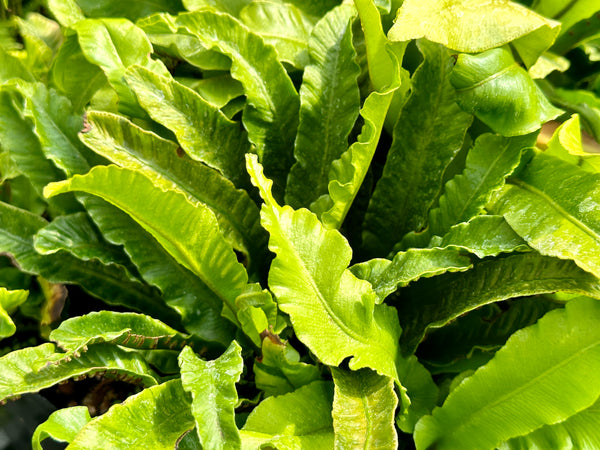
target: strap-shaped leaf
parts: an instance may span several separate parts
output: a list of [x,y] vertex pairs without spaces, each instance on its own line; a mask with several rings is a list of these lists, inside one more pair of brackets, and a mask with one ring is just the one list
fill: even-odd
[[70,356],[66,358],[67,354],[55,352],[55,344],[46,343],[36,347],[31,347],[15,351],[8,354],[0,359],[0,401],[27,393],[34,393],[70,378],[93,375],[99,373],[111,375],[117,378],[137,382],[149,386],[156,384],[156,376],[151,370],[143,358],[138,353],[125,351],[116,346],[108,344],[100,344],[94,345],[78,356]]
[[274,179],[276,195],[282,196],[289,169],[293,163],[292,149],[297,130],[299,106],[299,96],[285,70],[277,58],[277,54],[272,47],[265,45],[264,41],[230,16],[212,11],[199,11],[180,15],[177,20],[177,24],[185,28],[191,33],[197,36],[207,48],[215,48],[232,59],[231,75],[243,84],[248,103],[244,110],[242,121],[248,133],[248,138],[255,147],[268,176]]
[[200,163],[178,155],[176,144],[138,127],[123,117],[109,113],[89,112],[88,121],[91,127],[90,131],[81,135],[81,140],[93,150],[117,165],[141,172],[153,181],[155,185],[161,185],[166,189],[179,190],[194,201],[199,201],[207,205],[216,215],[221,231],[229,242],[238,250],[243,252],[247,259],[249,271],[253,271],[263,258],[266,250],[267,235],[260,225],[260,220],[258,208],[245,191],[235,189],[234,185],[214,171]]
[[354,265],[350,269],[355,276],[370,282],[379,298],[379,302],[383,301],[387,296],[397,290],[422,277],[432,277],[447,272],[461,272],[472,268],[471,260],[453,248],[433,248],[431,249],[410,249],[405,252],[398,252],[391,261],[386,259],[374,259]]
[[[163,191],[155,187],[150,180],[138,172],[113,166],[96,166],[88,174],[48,185],[44,191],[48,197],[71,191],[83,191],[100,197],[123,210],[155,238],[178,262],[198,276],[214,292],[233,313],[235,312],[235,299],[247,282],[247,275],[243,266],[239,263],[231,247],[220,233],[216,218],[210,209],[201,203],[192,203],[181,193],[174,191]],[[233,321],[237,320],[233,314]]]
[[597,401],[594,405],[570,417],[565,421],[552,425],[546,425],[538,429],[527,435],[510,439],[510,440],[498,446],[498,450],[526,450],[536,448],[542,449],[546,448],[559,449],[593,449],[600,446],[600,401]]
[[140,104],[154,120],[172,131],[176,136],[179,143],[189,156],[218,170],[237,185],[242,186],[247,178],[244,170],[244,155],[251,149],[246,135],[235,122],[231,121],[216,107],[206,101],[194,91],[177,82],[171,77],[160,76],[143,67],[133,66],[126,71],[125,79],[135,94]]
[[175,22],[176,18],[166,13],[157,13],[137,21],[136,25],[143,29],[152,43],[156,51],[164,52],[179,59],[183,60],[194,66],[204,70],[229,70],[231,66],[231,61],[226,56],[221,54],[216,51],[206,49],[200,42],[197,37],[191,35],[178,27]]
[[240,13],[240,20],[254,32],[260,35],[266,43],[273,46],[277,52],[280,60],[291,64],[298,69],[304,69],[309,62],[307,47],[313,24],[309,17],[294,5],[286,2],[275,2],[259,0],[248,3]]
[[506,138],[498,135],[484,134],[477,138],[474,145],[467,155],[464,171],[456,176],[446,183],[443,194],[439,200],[439,206],[430,212],[429,235],[444,236],[453,225],[465,222],[482,213],[492,194],[503,186],[506,178],[512,174],[521,161],[522,150],[535,144],[535,135],[530,135],[519,137]]
[[596,300],[586,298],[568,302],[565,309],[552,311],[534,325],[515,333],[491,361],[464,381],[452,391],[441,408],[435,409],[431,416],[426,416],[416,425],[415,440],[418,449],[433,448],[494,448],[504,440],[528,433],[543,425],[558,423],[592,405],[600,394],[600,330],[597,326],[600,316],[600,303]]
[[347,357],[352,357],[348,363],[351,369],[369,367],[384,375],[397,379],[395,362],[398,356],[397,343],[400,332],[395,310],[385,305],[375,305],[376,296],[369,283],[354,276],[347,268],[351,258],[351,248],[343,236],[336,230],[326,230],[313,213],[303,209],[295,211],[289,206],[280,207],[271,194],[271,181],[265,178],[255,155],[247,155],[248,170],[265,203],[261,211],[261,221],[270,234],[269,248],[276,254],[269,273],[269,285],[282,311],[289,314],[297,336],[325,364],[337,366]]
[[[120,248],[105,241],[101,234],[94,227],[87,214],[82,212],[58,217],[49,224],[38,231],[34,237],[34,246],[37,252],[44,255],[54,254],[62,250],[69,252],[79,259],[87,261],[95,259],[106,265],[111,264],[118,264],[122,266],[130,265],[129,261]],[[131,280],[136,281],[134,277],[130,275]]]
[[61,409],[52,413],[47,420],[37,427],[32,437],[32,444],[33,450],[43,450],[41,442],[48,438],[51,438],[56,441],[65,442],[70,443],[84,426],[91,420],[88,408],[85,406],[76,406],[73,407]]
[[62,322],[59,327],[53,330],[50,334],[49,339],[56,342],[58,346],[69,352],[74,352],[87,346],[101,342],[107,342],[124,347],[143,349],[181,349],[188,344],[194,346],[199,353],[203,350],[202,343],[193,337],[179,332],[158,320],[146,315],[133,313],[122,313],[110,311],[99,311],[68,319]]
[[392,146],[389,151],[382,175],[378,182],[370,202],[364,221],[363,244],[374,256],[387,254],[406,232],[422,229],[426,225],[428,212],[441,191],[444,171],[462,146],[466,131],[472,120],[471,115],[463,112],[457,104],[455,91],[448,80],[454,64],[449,51],[440,45],[420,40],[419,47],[425,60],[413,76],[412,93],[407,101],[395,126]]
[[235,384],[239,379],[243,369],[243,360],[241,354],[241,348],[234,340],[227,350],[220,357],[213,361],[205,361],[197,357],[190,347],[185,347],[179,357],[179,363],[181,367],[181,379],[184,390],[191,393],[192,397],[191,409],[195,420],[197,432],[203,448],[226,449],[241,449],[241,441],[238,429],[235,422],[235,407],[238,399]]
[[333,368],[332,372],[335,388],[332,414],[335,437],[334,446],[339,449],[352,448],[376,449],[381,448],[395,448],[398,444],[398,439],[394,424],[394,415],[398,402],[394,389],[394,382],[391,378],[379,375],[368,369],[362,369],[356,372]]
[[106,413],[94,419],[85,425],[68,447],[71,450],[98,450],[110,448],[118,449],[135,448],[150,448],[158,450],[173,450],[183,435],[194,427],[194,421],[190,411],[190,402],[188,394],[183,390],[180,379],[176,379],[144,390],[138,394],[130,397],[121,404],[115,405]]
[[528,66],[532,65],[540,54],[551,46],[560,29],[560,23],[546,18],[515,2],[508,0],[497,0],[489,2],[474,2],[467,0],[450,0],[440,3],[434,0],[406,0],[400,8],[395,23],[389,33],[389,39],[396,41],[405,41],[424,37],[431,41],[441,43],[447,47],[461,52],[476,53],[495,48],[516,40],[517,49],[519,46],[519,38],[527,39],[527,44],[532,47],[524,58]]
[[229,14],[232,16],[237,17],[243,8],[253,0],[183,0],[183,4],[188,11],[193,11],[206,8],[212,8],[220,12],[224,12]]
[[[88,195],[82,199],[86,209],[104,235],[106,239],[113,243],[123,245],[126,251],[144,279],[149,283],[161,289],[164,300],[169,306],[179,312],[183,324],[188,332],[198,335],[202,340],[218,342],[224,347],[228,346],[235,332],[235,324],[221,316],[223,304],[217,295],[192,272],[178,263],[156,239],[127,214],[111,204],[97,197]],[[153,314],[153,316],[164,320],[164,315]]]
[[588,172],[557,158],[538,152],[525,168],[516,175],[498,194],[492,206],[493,212],[504,216],[511,227],[531,246],[543,254],[565,259],[571,259],[584,270],[600,277],[600,174]]
[[134,22],[139,19],[163,11],[173,14],[183,10],[183,6],[181,0],[137,0],[139,1],[124,4],[118,0],[77,0],[77,3],[87,17],[124,17]]
[[427,365],[433,373],[445,373],[459,371],[454,364],[462,360],[471,358],[479,351],[494,351],[501,347],[514,332],[525,327],[533,324],[550,310],[562,307],[562,303],[557,302],[543,296],[539,296],[534,299],[526,298],[513,300],[504,304],[502,309],[496,304],[487,305],[460,317],[441,328],[431,330],[426,339],[419,345],[419,356]]
[[242,449],[254,449],[266,444],[280,448],[310,448],[318,449],[333,448],[334,441],[332,415],[333,387],[331,382],[316,381],[284,395],[266,398],[252,411],[240,433],[242,438]]
[[482,215],[475,217],[468,222],[452,226],[443,238],[434,237],[429,245],[440,247],[459,247],[477,255],[480,259],[490,256],[496,256],[501,253],[510,253],[516,251],[527,251],[531,250],[524,240],[509,226],[505,219],[501,216]]
[[560,291],[580,294],[600,298],[600,283],[596,277],[582,270],[570,261],[542,256],[536,253],[524,253],[497,259],[483,261],[474,265],[473,269],[464,273],[441,275],[431,280],[425,279],[412,284],[403,290],[397,306],[402,327],[401,347],[404,352],[412,352],[421,340],[426,330],[431,327],[439,327],[464,313],[486,304],[517,297]]
[[40,275],[50,282],[62,284],[79,284],[90,293],[111,304],[117,304],[155,315],[167,323],[175,324],[180,321],[176,313],[166,306],[156,290],[139,282],[133,282],[119,265],[104,265],[97,261],[85,261],[75,258],[70,253],[61,252],[51,255],[41,255],[34,249],[33,236],[48,223],[44,219],[28,212],[0,202],[0,252],[11,254],[23,272],[31,274]]
[[276,336],[272,334],[267,334],[263,340],[261,350],[262,354],[260,359],[257,359],[254,365],[254,371],[256,386],[260,389],[264,391],[266,396],[281,395],[293,391],[316,380],[320,379],[320,372],[317,366],[301,362],[299,353],[288,343],[284,343]]
[[365,123],[357,140],[340,158],[332,162],[328,177],[328,192],[310,205],[311,210],[316,213],[326,227],[338,229],[343,222],[366,176],[382,132],[384,121],[394,94],[394,89],[383,94],[376,92],[371,93],[367,98],[360,113]]
[[563,112],[551,105],[540,89],[527,72],[518,65],[508,47],[493,48],[483,53],[473,55],[465,53],[459,55],[449,80],[457,91],[457,100],[462,109],[474,114],[494,131],[505,136],[523,135],[538,130],[542,124],[559,116]]
[[88,19],[77,22],[73,27],[77,33],[82,52],[88,61],[100,67],[119,96],[119,110],[130,115],[144,116],[144,112],[139,108],[135,96],[123,79],[127,67],[134,65],[141,65],[160,75],[168,75],[168,71],[162,63],[151,58],[152,46],[144,32],[128,20],[120,18],[107,18],[103,19]]
[[309,41],[309,51],[310,63],[304,72],[302,85],[300,89],[300,120],[295,143],[294,155],[297,162],[291,168],[286,189],[286,203],[295,208],[308,206],[321,195],[326,194],[331,163],[342,155],[348,148],[348,137],[356,120],[360,104],[360,96],[357,79],[360,73],[360,67],[355,63],[356,53],[352,43],[352,19],[356,14],[353,7],[343,6],[333,10],[317,23]]

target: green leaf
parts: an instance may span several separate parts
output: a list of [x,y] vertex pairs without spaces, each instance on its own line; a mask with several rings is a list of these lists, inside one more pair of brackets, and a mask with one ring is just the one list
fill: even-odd
[[48,438],[52,438],[55,441],[71,443],[79,432],[91,419],[87,406],[75,406],[73,407],[61,409],[54,412],[41,424],[36,428],[32,438],[32,442],[33,450],[43,450],[41,442]]
[[395,89],[382,94],[375,92],[371,93],[367,98],[360,113],[365,122],[356,142],[337,160],[333,161],[328,176],[328,194],[323,195],[310,206],[311,210],[318,215],[325,226],[337,229],[341,226],[357,194],[368,171],[380,138],[385,118],[391,103]]
[[496,304],[491,304],[472,311],[465,315],[460,317],[441,328],[432,330],[419,347],[419,356],[434,373],[441,373],[453,372],[457,370],[452,364],[461,360],[472,358],[478,351],[492,352],[500,348],[515,331],[533,324],[547,312],[563,305],[542,295],[535,298],[517,299],[503,303],[501,308]]
[[312,382],[321,378],[319,370],[315,365],[300,362],[300,354],[288,343],[284,343],[275,335],[268,333],[262,341],[262,348],[261,346],[262,357],[254,362],[254,370],[256,386],[260,389],[264,391],[266,396],[281,395],[295,390]]
[[264,400],[250,413],[244,426],[241,431],[242,449],[255,449],[264,444],[268,444],[282,450],[302,448],[313,449],[333,448],[334,440],[332,422],[333,387],[331,382],[315,381],[290,393],[275,397],[270,397]]
[[216,107],[208,103],[192,90],[178,83],[170,77],[159,76],[144,68],[135,66],[126,71],[125,79],[137,97],[140,104],[154,120],[172,131],[176,136],[180,145],[190,157],[218,170],[237,185],[242,186],[247,178],[244,172],[244,154],[250,151],[250,145],[245,134],[235,122],[231,121]]
[[217,11],[227,13],[235,17],[237,17],[243,8],[253,0],[183,0],[184,5],[187,10],[192,11],[208,8],[214,9]]
[[526,71],[515,62],[509,47],[500,47],[475,55],[463,53],[458,56],[450,81],[457,91],[457,100],[462,109],[474,114],[494,131],[505,136],[523,135],[538,130],[542,124],[560,115],[562,111],[552,106]]
[[566,308],[550,312],[536,324],[514,334],[491,361],[468,378],[452,391],[441,408],[435,409],[432,415],[424,417],[416,426],[415,439],[418,449],[435,447],[439,449],[463,447],[476,448],[491,448],[510,438],[528,433],[543,425],[560,422],[592,405],[600,394],[599,366],[600,358],[600,332],[595,324],[600,318],[600,303],[590,298],[567,302]]
[[600,445],[600,401],[597,401],[594,405],[570,417],[564,421],[553,425],[546,425],[538,429],[527,435],[513,438],[499,446],[499,450],[525,450],[535,448],[543,449],[544,448],[563,449],[567,450],[576,449],[592,449]]
[[156,384],[156,376],[150,369],[143,358],[139,354],[123,350],[116,346],[108,344],[99,344],[92,346],[85,352],[77,356],[68,356],[63,353],[56,353],[54,344],[47,343],[36,347],[31,347],[15,351],[0,358],[0,401],[27,393],[33,393],[74,377],[90,376],[99,373],[105,373],[110,376],[149,386]]
[[449,0],[441,4],[434,0],[406,0],[399,10],[395,22],[388,35],[392,41],[406,41],[424,37],[431,41],[440,43],[451,49],[468,53],[478,53],[512,42],[520,49],[520,45],[530,47],[523,57],[528,67],[532,65],[540,54],[551,46],[560,29],[560,23],[546,18],[519,4],[508,0],[499,0],[491,2],[475,2],[468,0]]
[[600,298],[600,284],[597,278],[581,270],[573,262],[542,256],[536,253],[524,253],[491,260],[485,260],[474,265],[473,269],[464,273],[441,275],[431,280],[425,279],[411,285],[401,292],[401,300],[397,304],[402,330],[401,347],[405,353],[413,352],[428,328],[442,326],[460,315],[486,304],[517,297],[562,291]]
[[235,384],[239,379],[243,369],[243,360],[241,354],[241,348],[234,340],[227,350],[217,359],[213,361],[203,361],[195,355],[191,348],[185,347],[179,357],[183,388],[192,395],[192,410],[201,444],[205,448],[224,449],[222,448],[234,449],[241,448],[241,441],[238,429],[235,422],[235,413],[234,409],[238,399]]
[[65,252],[49,255],[41,255],[36,252],[33,242],[33,236],[48,223],[41,217],[0,202],[0,252],[10,254],[23,272],[42,276],[50,282],[62,284],[79,284],[88,292],[111,304],[125,305],[136,310],[152,313],[167,323],[175,324],[179,322],[176,314],[165,305],[155,289],[137,282],[132,282],[121,267],[114,265],[104,265],[97,261],[86,261],[80,260]]
[[262,289],[259,283],[247,284],[243,293],[236,298],[236,305],[238,309],[237,316],[243,330],[256,346],[260,348],[264,333],[279,333],[287,326],[287,322],[278,313],[277,305],[273,299],[271,294],[267,289]]
[[50,332],[49,340],[56,342],[58,346],[68,352],[75,352],[87,346],[101,342],[106,342],[123,347],[139,349],[181,349],[186,345],[195,347],[198,352],[206,350],[195,337],[183,334],[155,319],[147,315],[132,313],[122,313],[110,311],[99,311],[80,316],[70,318],[62,322],[59,327]]
[[[576,18],[570,20],[561,16],[562,28],[563,32],[557,39],[552,48],[552,51],[560,55],[564,55],[570,50],[591,39],[597,38],[599,33],[600,18],[597,13],[600,9],[597,5],[593,6],[593,1],[579,1],[578,4],[587,3],[592,6],[588,11]],[[571,25],[569,29],[565,27]]]
[[439,389],[433,380],[428,370],[421,364],[414,354],[408,360],[404,370],[400,375],[402,385],[406,387],[408,397],[411,403],[407,407],[403,406],[396,418],[396,423],[401,430],[406,433],[413,433],[415,425],[421,417],[430,413],[435,406],[439,395]]
[[[88,212],[107,240],[115,244],[123,245],[126,251],[144,279],[149,283],[161,289],[164,300],[169,306],[179,312],[183,324],[188,331],[207,341],[219,342],[224,348],[230,343],[235,332],[235,325],[220,315],[224,305],[217,295],[191,271],[178,263],[156,239],[127,214],[111,204],[92,196],[87,196],[82,200]],[[164,315],[152,314],[160,318],[164,321]]]
[[183,10],[183,6],[181,0],[137,0],[134,2],[128,2],[124,3],[119,0],[77,0],[77,3],[86,17],[93,18],[122,17],[134,22],[139,19],[158,12],[165,12],[173,14]]
[[593,0],[555,0],[551,2],[545,2],[537,0],[532,6],[535,11],[544,16],[554,18],[562,23],[561,32],[561,36],[567,33],[573,25],[581,20],[589,18],[600,9],[597,3]]
[[289,206],[279,207],[271,193],[271,181],[265,178],[255,155],[247,155],[248,170],[265,203],[261,211],[261,221],[270,234],[269,248],[276,254],[269,273],[269,285],[282,311],[289,314],[297,336],[323,363],[333,366],[339,365],[345,358],[350,357],[349,367],[354,370],[364,367],[371,367],[379,373],[396,379],[397,341],[400,333],[395,310],[385,305],[375,305],[376,296],[368,282],[356,278],[347,268],[351,258],[351,248],[343,236],[336,230],[326,230],[315,215],[304,209],[295,211]]
[[70,27],[79,21],[86,18],[75,0],[46,0],[47,8],[60,24],[64,27]]
[[202,45],[197,37],[192,35],[183,28],[177,26],[175,17],[165,13],[158,13],[138,21],[136,25],[145,31],[148,37],[157,52],[164,52],[169,55],[185,61],[194,66],[204,70],[223,70],[228,71],[231,66],[231,60],[226,56],[221,54],[216,51],[207,49]]
[[303,12],[292,4],[258,0],[251,2],[240,11],[240,20],[254,32],[260,35],[267,44],[274,47],[281,61],[285,61],[298,69],[304,69],[308,63],[307,46],[313,24]]
[[579,166],[583,169],[592,172],[600,172],[600,159],[598,154],[587,152],[584,148],[582,136],[580,116],[574,113],[569,119],[564,122],[555,130],[544,151],[547,154],[561,159],[572,164]]
[[189,430],[193,428],[194,421],[190,411],[190,401],[188,395],[183,389],[180,380],[176,379],[144,390],[138,394],[130,397],[121,404],[115,405],[106,413],[94,419],[86,424],[69,446],[69,450],[80,450],[140,448],[151,448],[155,450],[171,450],[176,447],[178,440]]
[[571,259],[584,270],[600,277],[600,211],[598,207],[600,200],[600,174],[588,172],[554,157],[538,152],[524,169],[518,172],[498,194],[492,202],[491,209],[495,214],[502,214],[510,225],[529,245],[543,254],[565,259]]
[[8,290],[4,287],[0,287],[0,339],[11,336],[16,332],[16,326],[10,317],[20,305],[26,301],[28,296],[28,291],[22,290]]
[[243,86],[229,75],[226,74],[203,79],[191,78],[175,78],[178,82],[194,90],[205,100],[218,108],[222,109],[233,100],[237,100],[244,95]]
[[126,114],[136,116],[143,116],[143,112],[138,105],[135,96],[123,79],[127,67],[134,65],[140,65],[160,75],[168,75],[168,71],[162,63],[151,58],[152,46],[144,32],[126,19],[88,19],[77,22],[73,27],[77,33],[80,46],[85,58],[102,69],[108,80],[119,96],[119,110]]
[[502,216],[481,215],[475,217],[468,222],[459,224],[451,227],[448,233],[442,238],[434,238],[430,244],[439,247],[458,247],[476,255],[482,259],[489,256],[496,256],[501,253],[511,253],[517,251],[527,251],[531,250],[524,240],[511,228]]
[[267,236],[261,227],[258,209],[245,191],[238,190],[228,181],[214,170],[177,153],[177,145],[161,138],[136,126],[124,118],[110,113],[91,112],[87,114],[91,130],[80,135],[81,140],[90,148],[119,166],[141,172],[153,181],[155,185],[162,185],[164,189],[178,190],[185,194],[190,200],[203,202],[215,213],[222,233],[235,249],[244,253],[250,272],[255,271],[265,256]]
[[394,424],[394,413],[398,403],[398,399],[394,391],[394,383],[392,379],[378,374],[368,369],[362,369],[356,372],[339,369],[331,369],[335,386],[332,416],[335,436],[334,448],[396,448],[398,444],[398,439]]
[[344,6],[333,10],[317,23],[309,42],[310,63],[304,72],[302,85],[300,89],[300,120],[293,153],[297,161],[291,168],[286,189],[285,201],[293,207],[307,207],[321,195],[327,193],[331,163],[342,155],[348,149],[348,138],[358,114],[360,103],[360,96],[357,79],[360,73],[360,67],[355,63],[356,53],[352,43],[352,19],[356,13],[352,7]]
[[452,64],[452,59],[447,49],[439,45],[420,40],[418,46],[424,57],[424,61],[413,76],[412,93],[407,101],[395,126],[392,146],[389,151],[382,175],[371,198],[364,222],[363,243],[373,256],[387,254],[406,232],[422,229],[426,224],[428,211],[433,205],[441,190],[444,171],[462,146],[466,131],[473,118],[462,111],[456,103],[456,95],[449,81]]
[[484,212],[485,206],[493,194],[503,186],[506,178],[512,174],[521,161],[522,150],[535,144],[535,135],[529,135],[520,137],[506,138],[498,135],[484,134],[479,137],[467,155],[465,170],[446,183],[443,195],[439,198],[439,206],[430,211],[428,236],[436,235],[443,236],[450,230],[453,225],[466,222]]
[[[222,301],[225,306],[231,310],[233,322],[238,321],[235,317],[235,300],[247,282],[247,274],[243,266],[238,262],[233,250],[220,233],[216,218],[209,208],[200,203],[192,203],[181,193],[174,191],[163,191],[155,186],[148,178],[138,172],[113,166],[96,166],[88,174],[48,185],[44,191],[48,197],[71,191],[83,191],[100,197],[121,209],[129,215],[158,241],[173,258],[200,278]],[[203,255],[211,255],[211,258],[203,258]],[[155,211],[161,211],[161,215],[157,216]]]
[[396,290],[422,277],[431,277],[448,272],[462,272],[472,268],[471,260],[454,248],[433,248],[429,249],[410,249],[405,252],[397,252],[392,261],[385,259],[373,259],[366,262],[353,265],[350,269],[358,278],[369,281],[379,298],[378,304]]
[[0,82],[3,83],[14,78],[23,79],[27,81],[34,81],[35,77],[23,63],[20,59],[12,55],[6,50],[0,46]]
[[186,28],[199,39],[206,48],[215,48],[232,59],[231,75],[243,84],[247,100],[242,117],[242,121],[247,131],[250,142],[254,145],[268,176],[274,180],[277,197],[282,196],[288,172],[294,161],[292,151],[298,123],[299,97],[291,81],[272,47],[265,45],[262,39],[229,16],[211,11],[199,11],[192,13],[179,15],[177,24]]
[[[104,265],[113,264],[124,266],[130,265],[129,261],[120,248],[106,242],[85,213],[76,213],[58,217],[48,225],[38,231],[34,237],[34,246],[36,251],[43,255],[54,254],[62,250],[69,252],[77,258],[86,261],[97,259]],[[137,281],[133,276],[128,275],[132,281]]]
[[59,92],[70,100],[73,106],[73,110],[78,112],[83,110],[86,105],[96,92],[100,88],[107,83],[106,75],[95,65],[89,62],[85,57],[78,42],[77,36],[74,34],[67,36],[63,44],[60,48],[54,61],[51,72],[52,83]]

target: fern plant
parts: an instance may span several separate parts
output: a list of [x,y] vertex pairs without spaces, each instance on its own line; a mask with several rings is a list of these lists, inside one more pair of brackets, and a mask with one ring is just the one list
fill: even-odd
[[[6,22],[0,45],[0,154],[2,182],[0,220],[0,334],[4,350],[0,362],[0,401],[50,389],[69,379],[118,380],[130,387],[126,399],[92,415],[85,405],[59,408],[34,431],[31,444],[38,450],[46,437],[68,443],[68,449],[310,448],[598,448],[600,444],[600,159],[589,151],[600,136],[600,72],[597,66],[599,23],[593,2],[535,1],[527,7],[514,2],[430,1],[161,0],[131,2],[72,0],[47,0],[45,9]],[[582,144],[581,127],[592,137]]]

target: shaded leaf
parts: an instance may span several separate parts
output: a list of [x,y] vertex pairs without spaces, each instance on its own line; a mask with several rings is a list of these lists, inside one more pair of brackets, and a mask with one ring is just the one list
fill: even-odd
[[450,81],[457,91],[457,101],[463,110],[474,114],[494,131],[505,136],[523,135],[538,130],[542,124],[560,115],[562,111],[552,106],[532,79],[515,61],[509,48],[500,47],[475,55],[463,53],[458,56]]
[[331,369],[335,386],[332,416],[335,438],[334,446],[339,449],[354,448],[374,449],[395,448],[398,444],[398,439],[394,424],[394,413],[397,406],[398,400],[394,391],[394,383],[392,379],[378,374],[368,369],[362,369],[356,372],[339,369]]
[[403,406],[396,417],[396,423],[401,430],[406,433],[413,433],[415,425],[422,416],[430,414],[432,410],[436,405],[439,393],[439,389],[433,380],[428,370],[421,364],[417,358],[413,354],[408,360],[405,368],[400,375],[402,385],[406,387],[408,397],[411,405]]
[[356,13],[350,6],[333,9],[315,27],[309,43],[310,64],[306,67],[300,92],[300,120],[295,143],[294,154],[296,161],[289,173],[285,199],[293,207],[307,207],[321,195],[326,194],[331,163],[342,155],[347,149],[349,136],[357,117],[360,104],[360,96],[357,79],[361,71],[355,61],[356,52],[352,44],[352,19]]
[[565,308],[550,312],[536,324],[514,334],[490,362],[466,379],[452,391],[441,408],[434,409],[432,416],[426,416],[416,425],[415,440],[418,448],[429,448],[433,446],[440,449],[467,446],[473,448],[491,448],[510,438],[528,433],[543,425],[560,422],[592,405],[600,393],[600,382],[596,380],[600,358],[600,332],[594,324],[600,319],[600,303],[592,299],[582,299],[568,302]]
[[466,131],[472,120],[471,116],[461,111],[456,102],[456,94],[449,81],[453,63],[448,50],[439,45],[420,40],[418,45],[425,58],[413,77],[412,94],[407,101],[395,126],[392,146],[389,151],[382,175],[371,198],[364,222],[363,245],[374,256],[387,254],[401,237],[408,232],[425,228],[427,215],[441,191],[444,171],[462,146]]
[[600,174],[589,172],[554,157],[538,152],[523,170],[519,171],[497,195],[492,201],[491,209],[494,213],[503,215],[511,227],[531,246],[543,254],[565,259],[571,259],[584,270],[600,276]]
[[369,367],[396,380],[397,341],[400,333],[395,310],[385,305],[375,305],[376,296],[368,282],[356,278],[347,268],[351,258],[351,248],[343,236],[336,230],[326,230],[315,215],[304,209],[295,211],[289,206],[279,207],[271,193],[271,181],[265,178],[255,155],[247,155],[248,170],[265,203],[261,211],[261,221],[270,234],[269,248],[277,255],[271,265],[269,276],[269,285],[282,311],[289,314],[297,336],[325,364],[337,366],[347,357],[352,357],[348,363],[351,369]]
[[225,448],[230,449],[241,448],[241,441],[238,429],[235,422],[235,413],[234,408],[238,399],[235,384],[239,379],[243,369],[243,360],[241,356],[241,348],[234,340],[224,354],[214,361],[204,361],[197,357],[189,347],[184,348],[179,357],[183,388],[192,395],[192,410],[201,444],[205,448]]
[[10,317],[20,305],[26,301],[28,296],[28,291],[22,290],[8,290],[4,287],[0,287],[0,339],[11,336],[16,332],[16,326]]
[[180,380],[176,379],[144,390],[138,394],[130,397],[121,404],[115,405],[106,413],[87,423],[67,448],[86,450],[114,448],[150,448],[158,450],[172,450],[180,438],[189,430],[193,428],[194,422],[190,410],[190,401],[188,395],[183,389]]
[[402,327],[401,348],[408,354],[415,349],[428,328],[442,326],[460,315],[486,304],[517,297],[560,291],[585,295],[600,298],[600,283],[596,277],[580,269],[573,262],[542,256],[536,253],[524,253],[491,260],[485,260],[474,265],[473,269],[464,273],[441,275],[432,280],[422,280],[402,290],[397,306]]
[[87,406],[75,406],[73,407],[61,409],[54,412],[41,424],[36,428],[32,438],[32,442],[33,450],[42,450],[41,442],[48,438],[51,438],[56,441],[70,443],[85,424],[87,424],[91,419]]
[[242,438],[242,449],[254,449],[266,443],[281,449],[304,448],[333,448],[332,404],[333,398],[333,387],[331,382],[316,381],[287,394],[265,399],[252,411],[240,433]]
[[86,17],[93,18],[103,18],[112,17],[121,18],[123,17],[134,22],[139,19],[158,12],[165,12],[173,14],[183,10],[183,6],[181,0],[137,0],[134,2],[128,2],[124,3],[119,0],[77,0],[77,3]]

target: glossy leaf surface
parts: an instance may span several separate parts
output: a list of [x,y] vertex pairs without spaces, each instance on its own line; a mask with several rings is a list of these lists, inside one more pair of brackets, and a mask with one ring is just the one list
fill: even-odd
[[58,441],[70,443],[85,424],[87,424],[91,419],[87,406],[75,406],[68,408],[60,409],[51,414],[48,419],[37,427],[32,437],[32,445],[34,450],[42,450],[41,442],[48,438]]

